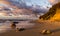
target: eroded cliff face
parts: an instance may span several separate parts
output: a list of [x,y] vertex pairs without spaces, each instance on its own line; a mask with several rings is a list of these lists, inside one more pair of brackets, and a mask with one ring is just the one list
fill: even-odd
[[58,8],[57,7],[56,14],[52,17],[50,17],[50,20],[57,21],[59,21],[60,19],[60,9]]
[[47,20],[56,21],[60,21],[60,2],[52,6],[52,8],[50,8],[50,10],[45,14],[39,17],[40,19]]

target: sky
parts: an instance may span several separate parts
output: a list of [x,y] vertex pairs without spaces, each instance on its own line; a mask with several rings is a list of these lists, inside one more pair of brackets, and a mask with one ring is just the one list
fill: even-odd
[[[46,0],[29,0],[27,3],[27,5],[32,5],[32,4],[36,5],[45,6],[49,6],[51,4]],[[26,0],[26,1],[27,1],[28,0]]]
[[[33,4],[33,5],[40,5],[40,6],[49,6],[49,7],[57,2],[60,0],[22,0],[22,1],[26,2],[27,5],[31,6]],[[15,0],[15,1],[21,1],[21,0]],[[14,0],[13,0],[14,1]]]
[[[51,6],[59,1],[60,0],[9,0],[12,1],[18,2],[22,1],[26,3],[28,7],[29,6],[34,5],[45,6],[51,7]],[[2,1],[8,1],[6,0],[0,0],[0,4],[1,2]],[[7,4],[9,4],[9,2],[4,2]]]
[[[5,6],[9,8],[9,7],[14,7],[15,8],[16,4],[17,6],[21,7],[20,2],[22,4],[21,2],[25,2],[27,6],[31,6],[34,5],[35,6],[38,5],[37,8],[39,8],[38,6],[41,6],[39,10],[43,11],[42,10],[45,10],[46,9],[47,10],[47,7],[52,7],[52,5],[56,4],[57,2],[60,1],[60,0],[0,0],[0,6]],[[15,5],[13,6],[11,4],[13,4],[14,3]],[[22,6],[25,7],[24,3]],[[9,2],[9,1],[11,1]],[[13,1],[13,2],[12,2]],[[17,8],[17,7],[16,7]],[[43,7],[43,8],[42,7]],[[42,8],[42,9],[41,8]],[[49,9],[48,10],[49,10]]]

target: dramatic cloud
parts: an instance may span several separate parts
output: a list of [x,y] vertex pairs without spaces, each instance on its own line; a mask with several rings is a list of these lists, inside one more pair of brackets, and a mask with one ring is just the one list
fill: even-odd
[[[1,6],[4,6],[4,7],[2,7],[3,9],[2,10],[6,10],[8,12],[7,10],[10,9],[11,11],[8,11],[13,13],[17,13],[17,14],[22,13],[21,11],[23,11],[23,13],[27,14],[24,12],[30,13],[33,12],[34,10],[36,10],[35,12],[37,13],[40,13],[43,12],[44,13],[47,12],[48,10],[51,7],[50,2],[52,4],[56,3],[57,1],[56,0],[47,0],[45,1],[45,0],[37,0],[40,1],[40,2],[38,2],[38,3],[36,2],[37,4],[34,5],[34,4],[31,4],[31,6],[27,6],[27,3],[26,2],[32,3],[33,2],[36,3],[34,2],[35,0],[33,0],[32,2],[30,1],[31,2],[25,0],[25,1],[22,1],[22,0],[0,0],[0,8],[1,8]],[[41,2],[41,4],[40,3]],[[44,4],[46,4],[44,5]],[[32,11],[30,12],[30,11]],[[38,4],[39,4],[39,5]],[[32,9],[33,8],[33,9]]]

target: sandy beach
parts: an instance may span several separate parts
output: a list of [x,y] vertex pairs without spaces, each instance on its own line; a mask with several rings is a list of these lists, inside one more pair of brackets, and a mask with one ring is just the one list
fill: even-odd
[[[26,28],[26,30],[23,31],[17,32],[15,30],[7,30],[7,27],[6,26],[2,28],[5,28],[6,30],[2,30],[2,31],[0,30],[2,32],[2,31],[5,31],[6,32],[0,33],[0,36],[60,36],[60,22],[47,22],[46,20],[45,22],[35,23],[33,27],[28,27],[28,28],[26,28],[27,26],[24,26]],[[51,30],[52,32],[51,34],[49,34],[48,35],[46,34],[46,35],[41,34],[41,31],[44,30],[44,29]],[[1,27],[0,28],[1,29]],[[27,23],[26,23],[27,24]],[[31,25],[30,25],[31,26]],[[6,28],[5,28],[6,27]]]

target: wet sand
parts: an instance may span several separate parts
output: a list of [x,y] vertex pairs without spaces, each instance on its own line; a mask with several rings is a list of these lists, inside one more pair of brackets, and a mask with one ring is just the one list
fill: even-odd
[[[35,23],[35,26],[33,28],[29,28],[23,31],[17,32],[13,30],[8,31],[4,33],[0,33],[0,36],[60,36],[60,22],[46,22],[48,21],[45,22]],[[52,34],[44,35],[40,33],[43,29],[51,30],[52,32]]]

